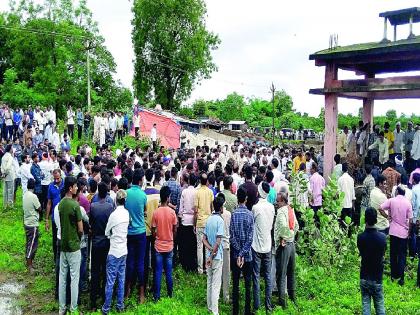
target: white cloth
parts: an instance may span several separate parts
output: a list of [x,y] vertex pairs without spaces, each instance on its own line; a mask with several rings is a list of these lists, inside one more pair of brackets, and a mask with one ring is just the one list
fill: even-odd
[[127,236],[129,220],[129,214],[127,210],[122,206],[117,206],[117,208],[113,211],[109,217],[105,231],[105,235],[110,238],[110,246],[109,255],[113,255],[113,256],[118,258],[122,256],[127,254]]
[[346,172],[338,179],[338,187],[340,191],[344,192],[343,208],[352,208],[353,206],[353,200],[355,200],[356,199],[355,194],[354,181],[352,177]]
[[254,218],[254,226],[252,248],[258,253],[267,253],[271,251],[272,241],[271,236],[271,232],[273,225],[275,211],[274,206],[265,199],[260,198],[257,204],[253,206],[252,210]]

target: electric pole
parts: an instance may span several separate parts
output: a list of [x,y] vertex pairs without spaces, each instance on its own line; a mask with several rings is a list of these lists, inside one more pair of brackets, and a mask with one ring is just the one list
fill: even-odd
[[270,92],[272,93],[272,104],[273,108],[272,125],[272,144],[274,147],[275,130],[275,119],[275,101],[274,96],[275,98],[275,92],[276,90],[274,85],[273,82],[270,88]]
[[89,114],[91,111],[91,92],[90,73],[90,55],[89,51],[91,47],[89,41],[86,42],[87,60],[87,94],[88,110]]

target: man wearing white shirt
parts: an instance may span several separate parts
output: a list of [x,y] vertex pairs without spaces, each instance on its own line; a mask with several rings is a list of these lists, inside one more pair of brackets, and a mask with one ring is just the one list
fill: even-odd
[[254,309],[255,313],[259,309],[260,303],[260,272],[263,271],[263,275],[265,282],[265,306],[266,312],[271,312],[272,308],[271,303],[271,265],[272,261],[271,252],[272,246],[271,231],[273,226],[275,211],[274,206],[266,200],[270,190],[270,184],[263,182],[258,186],[259,202],[253,206],[252,211],[254,218],[254,224],[252,248],[253,262],[253,297]]
[[343,174],[341,176],[338,180],[338,187],[340,191],[344,193],[344,197],[341,215],[341,219],[344,223],[345,218],[348,216],[353,220],[353,216],[354,202],[356,198],[355,195],[354,181],[352,177],[348,173],[348,164],[343,162],[342,166],[342,170]]
[[150,137],[153,145],[153,151],[157,152],[156,151],[157,147],[157,134],[156,123],[154,123],[152,129],[151,128],[151,133]]
[[110,214],[105,230],[105,234],[110,240],[110,248],[108,254],[106,268],[106,276],[105,301],[102,310],[102,314],[108,314],[110,310],[112,299],[114,285],[117,279],[117,302],[116,304],[117,312],[124,311],[124,306],[123,302],[124,298],[125,276],[127,250],[127,238],[129,219],[129,214],[124,206],[127,194],[124,190],[118,190],[116,196],[117,208]]
[[68,112],[67,110],[67,121],[68,133],[71,139],[73,139],[74,135],[74,120],[75,114],[70,105]]
[[[51,183],[51,173],[52,169],[51,168],[51,164],[48,160],[48,153],[43,151],[42,155],[41,160],[38,164],[40,168],[43,175],[43,179],[41,181],[42,192],[40,200],[39,200],[41,204],[41,211],[46,211],[47,197],[49,184]],[[41,216],[42,218],[42,214],[41,212]]]
[[28,180],[32,178],[33,180],[33,176],[30,171],[31,165],[31,160],[29,155],[28,154],[24,154],[22,158],[23,162],[21,166],[20,167],[19,174],[21,179],[22,191],[22,196],[24,195],[27,190],[27,186]]
[[109,127],[110,131],[113,133],[114,140],[115,139],[117,127],[117,118],[113,112],[112,112],[110,117],[109,118]]
[[282,179],[283,176],[280,170],[279,169],[279,162],[277,158],[273,158],[271,162],[272,166],[272,172],[274,176],[273,183],[275,184]]

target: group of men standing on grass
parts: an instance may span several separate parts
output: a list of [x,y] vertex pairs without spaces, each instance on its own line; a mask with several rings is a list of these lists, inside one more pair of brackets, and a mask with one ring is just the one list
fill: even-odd
[[[160,300],[161,280],[164,270],[168,297],[174,295],[173,267],[178,264],[186,271],[207,275],[207,307],[211,313],[218,314],[219,295],[222,290],[223,301],[232,304],[233,314],[239,314],[239,283],[242,276],[245,286],[245,314],[261,309],[260,277],[265,280],[264,307],[268,312],[274,308],[272,293],[277,292],[279,305],[286,309],[288,299],[296,303],[295,265],[295,240],[301,214],[291,207],[289,189],[303,208],[312,208],[316,214],[322,207],[325,182],[323,176],[323,149],[316,155],[313,148],[306,152],[301,148],[291,150],[281,147],[266,147],[238,140],[230,146],[204,146],[175,150],[157,150],[156,139],[154,145],[144,149],[124,148],[114,155],[106,144],[98,147],[95,155],[88,146],[80,146],[74,156],[66,149],[56,149],[48,144],[23,156],[19,171],[23,193],[24,222],[27,241],[26,254],[28,270],[32,272],[39,234],[39,220],[44,218],[46,231],[52,234],[54,258],[56,269],[56,292],[61,312],[77,310],[80,293],[90,291],[90,309],[97,309],[100,300],[102,314],[110,312],[114,286],[116,282],[116,310],[124,310],[124,299],[135,294],[139,303],[144,303],[151,288],[154,300]],[[411,157],[396,155],[380,162],[379,156],[368,161],[363,172],[351,169],[349,162],[337,154],[334,172],[344,196],[340,220],[344,228],[349,216],[354,226],[359,225],[361,215],[365,214],[366,230],[357,240],[362,259],[361,284],[364,311],[370,310],[370,297],[375,299],[379,314],[383,308],[382,274],[386,235],[390,235],[391,276],[404,285],[404,268],[408,244],[412,258],[417,255],[416,232],[420,202],[420,163]],[[13,199],[15,187],[6,183],[12,166],[16,164],[16,149],[8,145],[2,158],[2,172],[5,177],[4,192]],[[305,185],[290,182],[292,173],[300,173]],[[375,145],[360,156],[371,158]],[[315,215],[315,225],[319,227],[319,218]],[[362,136],[355,133],[355,141]]]

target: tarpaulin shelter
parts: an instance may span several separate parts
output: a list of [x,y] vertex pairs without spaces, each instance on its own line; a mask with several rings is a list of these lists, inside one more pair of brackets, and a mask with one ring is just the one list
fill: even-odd
[[[143,109],[138,112],[138,114],[140,117],[140,134],[146,137],[150,137],[150,133],[153,126],[156,122],[157,135],[161,145],[168,147],[174,148],[176,149],[180,147],[180,136],[181,126],[176,122],[170,118],[152,111]],[[134,137],[135,131],[133,127],[130,133]]]

